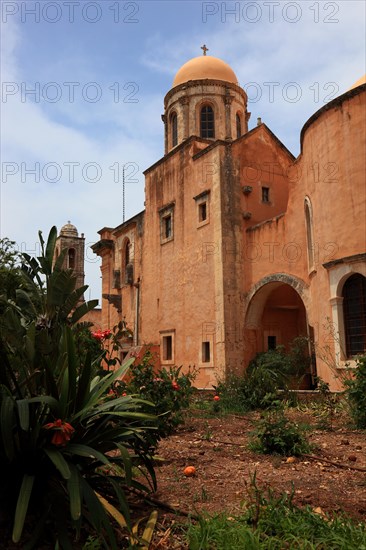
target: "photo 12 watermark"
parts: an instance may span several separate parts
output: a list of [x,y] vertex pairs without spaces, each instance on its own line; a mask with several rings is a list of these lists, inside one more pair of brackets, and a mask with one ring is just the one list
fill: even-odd
[[[264,161],[260,163],[254,161],[236,168],[228,169],[226,173],[228,177],[233,177],[239,180],[243,188],[243,192],[246,193],[244,187],[264,183],[273,183],[276,178],[281,178],[292,184],[296,183],[306,178],[308,184],[312,185],[318,183],[331,184],[335,184],[339,182],[339,164],[333,160],[329,161],[291,164],[287,167],[282,166],[279,162]],[[202,164],[202,172],[201,181],[203,186],[212,182],[212,178],[221,171],[218,163],[214,161],[207,161]],[[249,192],[253,191],[251,186]]]
[[218,2],[207,1],[202,3],[202,7],[201,14],[203,23],[215,22],[228,23],[249,23],[268,22],[272,24],[281,21],[291,24],[296,24],[306,17],[315,23],[335,24],[340,22],[338,16],[340,9],[339,2],[312,2],[308,1],[300,2],[270,1],[256,1]]
[[75,81],[67,81],[60,83],[53,81],[44,83],[36,82],[26,82],[4,81],[1,85],[1,102],[6,103],[10,101],[18,100],[22,103],[30,102],[35,103],[53,103],[63,102],[72,104],[76,102],[97,103],[108,98],[112,99],[114,103],[138,103],[140,98],[138,96],[140,88],[136,82],[130,81],[124,83],[116,82],[112,84],[102,85],[97,82],[89,82],[83,83]]
[[140,2],[117,0],[110,2],[106,0],[100,1],[33,1],[29,0],[19,1],[16,0],[12,1],[4,0],[0,3],[1,11],[1,19],[2,23],[6,23],[14,17],[23,24],[32,23],[43,23],[56,24],[60,22],[68,22],[72,24],[83,22],[92,24],[96,24],[104,20],[118,24],[135,24],[140,22],[139,18],[140,6]]
[[100,182],[104,178],[113,178],[113,183],[124,183],[126,184],[139,183],[138,175],[140,170],[139,165],[135,162],[131,162],[121,163],[117,161],[106,167],[96,162],[81,163],[77,161],[67,161],[60,163],[51,161],[46,163],[36,162],[21,162],[5,161],[1,163],[1,183],[6,184],[17,182],[24,183],[49,183],[53,184],[61,182],[70,184],[84,182],[92,184]]
[[[234,263],[247,264],[262,261],[270,264],[279,263],[284,263],[295,264],[307,258],[309,251],[308,246],[292,241],[283,243],[275,241],[270,241],[261,243],[253,242],[248,242],[240,249],[236,248],[232,248],[227,245],[212,241],[202,243],[201,250],[201,257],[203,264],[213,260],[212,258],[218,259],[223,262],[234,260]],[[314,267],[320,263],[328,262],[334,259],[339,248],[336,242],[327,242],[323,243],[315,242],[312,247],[312,252]]]

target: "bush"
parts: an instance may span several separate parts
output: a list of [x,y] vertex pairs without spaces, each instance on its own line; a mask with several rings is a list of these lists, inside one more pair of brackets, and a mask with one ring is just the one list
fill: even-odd
[[346,391],[346,395],[349,404],[352,417],[357,427],[361,429],[366,429],[366,355],[363,356],[358,358],[356,362],[357,367],[354,372],[354,378],[350,380],[345,380]]
[[311,448],[304,434],[304,429],[297,424],[290,421],[284,414],[282,410],[269,412],[264,419],[260,422],[256,431],[255,436],[250,445],[253,450],[265,454],[278,454],[288,456],[297,456],[309,452]]
[[151,352],[147,352],[140,364],[134,364],[130,366],[130,376],[128,382],[116,382],[114,388],[118,395],[137,395],[142,399],[155,404],[154,412],[157,416],[158,432],[151,432],[149,436],[149,441],[153,448],[160,437],[164,437],[172,433],[183,421],[183,410],[189,406],[190,397],[193,391],[192,382],[195,377],[195,373],[189,370],[187,373],[181,373],[182,367],[173,367],[169,369],[162,368],[156,371],[153,364],[153,357]]
[[[54,248],[57,235],[57,229],[52,227],[46,247],[40,234],[42,255],[37,259],[24,254],[24,264],[21,271],[22,287],[16,291],[16,301],[3,298],[0,320],[0,514],[13,527],[9,537],[23,548],[34,548],[47,543],[54,547],[70,550],[85,528],[100,538],[105,548],[116,550],[119,546],[107,512],[119,518],[119,524],[131,532],[128,502],[124,488],[134,487],[147,490],[156,485],[151,457],[142,451],[140,445],[149,430],[154,428],[155,417],[141,412],[142,406],[147,410],[148,403],[129,396],[111,400],[108,391],[118,377],[122,376],[128,368],[129,363],[103,377],[95,377],[91,350],[78,354],[73,327],[96,302],[80,303],[80,299],[87,287],[75,289],[76,279],[72,271],[61,269],[66,250],[62,252],[53,267]],[[139,468],[150,485],[144,486],[133,478]],[[2,540],[5,546],[10,540]]]
[[[288,389],[290,379],[295,376],[298,382],[310,366],[310,360],[308,353],[308,340],[304,337],[296,337],[291,344],[289,353],[285,353],[283,346],[278,346],[275,350],[259,353],[250,362],[243,376],[229,375],[225,381],[218,384],[214,389],[220,397],[222,410],[234,410],[243,412],[256,409],[266,409],[274,407],[285,397],[289,398]],[[282,389],[285,393],[281,396],[278,391]]]

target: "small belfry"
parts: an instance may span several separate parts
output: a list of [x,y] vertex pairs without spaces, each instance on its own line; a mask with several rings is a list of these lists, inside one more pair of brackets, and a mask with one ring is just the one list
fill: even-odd
[[79,238],[78,229],[69,221],[61,229],[56,241],[55,252],[55,256],[54,261],[59,256],[62,250],[66,249],[67,251],[63,264],[63,268],[68,269],[72,269],[77,278],[76,285],[76,289],[84,285],[85,276],[84,269],[85,243],[85,238],[83,232]]
[[180,68],[175,76],[172,89],[165,95],[164,106],[165,111],[162,117],[165,127],[165,155],[194,135],[204,139],[232,141],[244,135],[248,130],[248,121],[251,115],[247,110],[247,94],[239,85],[235,73],[227,63],[217,57],[206,55],[209,50],[205,44],[201,47],[203,55],[191,59]]

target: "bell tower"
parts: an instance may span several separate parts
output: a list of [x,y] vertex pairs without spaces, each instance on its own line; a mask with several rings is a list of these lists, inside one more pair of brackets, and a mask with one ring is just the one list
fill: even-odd
[[72,269],[77,277],[76,288],[78,288],[84,285],[84,280],[85,276],[84,269],[84,260],[85,240],[83,232],[80,237],[79,237],[77,228],[68,221],[61,229],[56,241],[55,252],[55,261],[63,249],[68,249],[64,260],[63,267],[66,269]]
[[190,60],[179,69],[174,79],[172,88],[165,97],[164,104],[165,113],[162,117],[165,128],[165,155],[185,140],[192,136],[196,136],[202,139],[232,141],[237,139],[248,131],[248,122],[250,115],[247,110],[247,96],[244,90],[239,86],[236,75],[229,65],[219,58],[207,55],[208,49],[205,45],[201,47],[203,55]]

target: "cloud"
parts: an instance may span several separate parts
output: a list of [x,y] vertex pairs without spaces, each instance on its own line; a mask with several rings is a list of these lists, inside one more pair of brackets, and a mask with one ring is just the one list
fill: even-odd
[[[41,97],[38,103],[30,95],[22,102],[21,90],[2,104],[2,150],[2,161],[18,165],[17,173],[1,183],[1,236],[7,235],[32,250],[40,228],[46,233],[54,223],[60,228],[69,219],[84,233],[88,243],[98,240],[97,230],[106,225],[115,226],[122,222],[122,166],[128,162],[131,170],[126,186],[126,216],[130,217],[143,209],[144,193],[143,171],[163,155],[163,127],[160,117],[163,107],[163,99],[179,67],[189,59],[201,54],[200,46],[206,41],[210,54],[224,58],[234,69],[242,86],[255,81],[262,93],[257,101],[251,93],[248,109],[252,111],[251,128],[255,125],[257,115],[261,117],[290,150],[298,153],[300,131],[307,118],[324,104],[331,92],[341,94],[361,75],[365,68],[364,2],[281,2],[274,12],[274,20],[271,24],[265,3],[257,3],[263,11],[258,22],[250,22],[254,12],[246,12],[246,19],[241,9],[253,2],[211,3],[220,10],[204,22],[202,2],[143,3],[139,14],[140,23],[135,25],[95,26],[90,25],[48,26],[49,48],[38,51],[35,37],[44,27],[22,25],[10,17],[2,29],[2,77],[4,82],[25,83],[29,87],[39,81],[40,93],[53,94],[55,89],[44,87],[54,80],[61,88],[62,98],[54,103]],[[99,262],[88,250],[86,268],[87,282],[91,282],[93,295],[100,295]],[[90,101],[85,86],[94,81],[103,93],[97,102]],[[284,5],[301,5],[301,18],[295,24],[285,20],[295,16],[295,12],[283,12]],[[223,16],[222,9],[238,4],[241,8],[239,21],[232,15]],[[295,88],[285,87],[292,82],[298,83],[302,96],[294,102],[285,94],[295,93]],[[68,88],[63,83],[72,81],[80,83],[75,89],[75,101],[68,100]],[[27,171],[35,167],[39,163],[39,180]],[[55,163],[61,168],[61,178],[52,182],[58,168],[49,163]],[[70,162],[76,162],[74,182],[70,176]],[[121,49],[110,58],[110,44]],[[92,181],[96,168],[93,163],[100,168],[99,177]],[[337,92],[327,85],[333,82],[338,86]],[[338,23],[325,21],[338,18]],[[333,15],[332,7],[340,7]],[[274,96],[270,98],[271,82]]]

